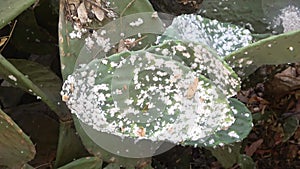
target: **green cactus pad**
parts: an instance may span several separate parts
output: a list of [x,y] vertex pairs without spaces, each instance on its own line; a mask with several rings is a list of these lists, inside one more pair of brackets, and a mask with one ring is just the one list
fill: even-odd
[[67,103],[72,112],[82,121],[97,130],[103,132],[111,133],[123,137],[125,136],[138,139],[142,138],[154,141],[166,141],[178,144],[185,140],[197,140],[213,134],[217,131],[230,126],[234,121],[233,115],[226,97],[221,90],[216,87],[209,79],[202,75],[198,75],[187,67],[169,57],[162,56],[146,52],[127,52],[114,55],[102,60],[96,59],[84,67],[73,73],[65,82],[63,86],[62,95],[67,98]]
[[220,57],[223,57],[240,48],[248,45],[251,43],[252,37],[250,31],[244,28],[242,28],[232,24],[219,22],[216,20],[212,20],[204,18],[199,15],[191,14],[189,15],[182,15],[175,18],[170,26],[168,27],[163,35],[173,39],[205,44],[213,49],[217,52]]
[[65,105],[61,103],[61,98],[59,92],[61,88],[62,83],[58,76],[53,72],[47,68],[35,62],[22,59],[14,59],[6,60],[0,53],[0,76],[4,79],[9,82],[13,85],[19,87],[24,90],[24,91],[36,96],[47,104],[60,118],[62,120],[70,119],[71,118],[68,113],[68,109]]
[[223,22],[230,22],[236,24],[244,25],[248,25],[251,29],[252,27],[255,32],[262,33],[268,31],[267,29],[268,25],[268,21],[264,18],[265,15],[262,6],[262,1],[264,0],[244,0],[242,1],[238,0],[224,1],[220,0],[218,1],[204,1],[202,4],[200,11],[201,15],[202,15],[209,18],[216,19]]
[[200,14],[204,16],[209,18],[216,19],[223,22],[229,22],[240,25],[249,27],[252,32],[261,33],[279,33],[286,32],[292,30],[296,30],[293,28],[299,27],[300,20],[299,18],[300,14],[299,10],[300,6],[300,1],[295,0],[293,1],[271,0],[234,0],[228,1],[220,0],[218,1],[205,1],[203,2],[200,10]]
[[240,87],[240,83],[239,79],[237,75],[225,62],[220,59],[216,53],[207,46],[199,43],[187,42],[168,40],[159,45],[149,48],[147,51],[161,55],[167,56],[179,62],[181,62],[187,66],[193,69],[197,74],[201,74],[211,80],[213,84],[223,92],[228,98],[235,95],[237,91],[239,91]]
[[20,168],[29,161],[33,159],[35,155],[35,148],[28,136],[18,127],[16,123],[0,109],[0,162],[0,166],[6,166],[9,168]]
[[274,36],[261,40],[230,54],[224,59],[236,72],[242,79],[245,79],[251,74],[258,68],[263,65],[275,65],[282,64],[300,62],[300,51],[299,47],[300,41],[300,30],[294,31]]
[[[86,27],[83,28],[74,26],[74,23],[68,20],[68,11],[64,10],[69,8],[68,3],[64,0],[60,1],[59,24],[59,43],[62,74],[64,80],[67,76],[76,70],[76,62],[78,62],[78,57],[80,56],[80,52],[86,43],[85,40],[89,34]],[[126,15],[137,14],[136,19],[138,19],[138,13],[147,13],[147,12],[151,13],[155,12],[152,7],[148,0],[143,0],[133,1],[131,0],[106,0],[102,3],[107,3],[109,8],[113,10],[110,11],[117,14],[115,19],[126,16]],[[108,23],[113,22],[113,19],[106,16],[101,23],[97,22],[93,22],[93,28],[99,29],[97,28],[104,26]],[[150,24],[153,22],[143,23],[152,25]],[[74,34],[76,38],[72,37]],[[108,30],[112,28],[111,26]],[[93,56],[92,54],[88,56]]]
[[234,116],[236,120],[235,121],[228,129],[219,131],[215,133],[215,134],[200,140],[196,141],[188,141],[188,140],[183,143],[183,145],[196,145],[210,147],[218,145],[225,145],[236,142],[240,141],[247,137],[247,136],[250,132],[252,128],[252,117],[251,113],[244,104],[239,101],[236,99],[229,99],[232,110],[234,110]]
[[103,161],[97,157],[85,157],[80,159],[79,159],[72,162],[66,165],[59,168],[60,169],[101,169],[102,167],[102,165]]

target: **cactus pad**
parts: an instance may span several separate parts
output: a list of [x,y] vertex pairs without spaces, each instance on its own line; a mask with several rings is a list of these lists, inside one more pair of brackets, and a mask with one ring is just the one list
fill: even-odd
[[10,168],[20,168],[29,161],[33,159],[35,155],[35,148],[28,136],[14,123],[12,119],[8,116],[0,109],[0,142],[0,165],[6,166]]

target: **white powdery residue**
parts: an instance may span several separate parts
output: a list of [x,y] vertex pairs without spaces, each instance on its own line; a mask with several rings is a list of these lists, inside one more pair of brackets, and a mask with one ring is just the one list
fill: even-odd
[[100,61],[105,65],[107,65],[108,61],[108,60],[103,59],[103,60]]
[[87,32],[87,29],[82,28],[79,26],[75,24],[73,27],[74,30],[70,33],[69,34],[69,35],[71,39],[78,38],[80,39],[82,36],[82,34]]
[[118,65],[118,63],[112,62],[110,64],[111,67],[117,67]]
[[187,52],[185,52],[181,54],[183,55],[183,56],[187,58],[190,58],[190,54]]
[[17,80],[17,78],[13,75],[8,75],[8,78],[16,82]]
[[297,7],[292,5],[288,5],[288,6],[282,9],[281,10],[281,14],[276,18],[281,20],[283,28],[284,28],[284,32],[287,32],[296,30],[300,29],[300,9]]
[[88,49],[92,49],[93,45],[95,44],[94,40],[90,37],[88,37],[85,39],[85,43]]
[[131,105],[134,101],[133,99],[126,99],[125,102],[127,105]]
[[170,53],[168,49],[164,49],[160,52],[165,56],[169,55],[169,53]]
[[[226,93],[227,97],[230,97],[235,95],[236,93],[235,89],[240,85],[240,81],[234,77],[230,71],[230,67],[225,67],[221,60],[215,58],[210,51],[207,50],[204,46],[198,45],[193,48],[195,52],[194,54],[195,58],[195,62],[199,63],[199,70],[205,70],[207,71],[207,75],[219,89]],[[205,67],[202,66],[205,65]]]
[[137,27],[143,24],[143,22],[144,24],[143,19],[139,18],[137,20],[130,23],[128,24],[132,27]]
[[107,84],[99,84],[101,85],[97,85],[94,87],[95,91],[103,90],[104,91],[108,91],[109,89],[109,85]]
[[186,47],[182,45],[178,44],[179,45],[175,46],[175,49],[181,52],[186,50]]
[[227,134],[231,137],[237,138],[240,138],[238,134],[234,131],[232,131]]
[[75,31],[71,31],[73,32],[69,33],[70,38],[72,39],[77,38],[81,38],[81,34],[77,34]]
[[103,36],[106,34],[106,30],[101,30],[100,35]]
[[104,52],[107,52],[111,49],[110,38],[106,38],[106,40],[104,37],[98,36],[96,38],[96,43],[101,47]]
[[166,72],[158,71],[157,74],[158,75],[162,77],[168,75],[168,73]]
[[172,35],[181,39],[199,43],[200,42],[212,47],[216,50],[221,57],[223,57],[236,50],[242,47],[247,46],[251,42],[252,38],[250,31],[246,29],[237,27],[237,26],[228,25],[221,23],[216,20],[212,20],[209,22],[205,21],[201,16],[197,15],[182,15],[176,18],[175,18],[171,26],[171,27],[177,31],[177,32]]

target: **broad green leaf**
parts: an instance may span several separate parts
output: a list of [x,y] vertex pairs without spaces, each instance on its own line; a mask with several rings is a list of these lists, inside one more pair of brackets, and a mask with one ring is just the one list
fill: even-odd
[[241,143],[233,143],[235,144],[231,144],[222,146],[218,146],[214,148],[211,147],[207,149],[211,151],[211,152],[217,159],[222,165],[225,168],[229,168],[233,166],[234,164],[238,162],[240,155]]
[[1,29],[6,25],[12,20],[29,7],[36,1],[34,0],[20,0],[22,1],[16,0],[1,0],[0,3],[0,17],[1,15],[0,22],[0,29]]
[[[213,19],[218,19],[219,21],[226,22],[230,22],[232,23],[250,27],[254,31],[260,33],[264,33],[271,30],[268,30],[268,26],[269,26],[264,9],[263,2],[266,0],[244,0],[242,1],[238,0],[234,0],[226,1],[218,0],[216,1],[204,1],[201,6],[200,13],[204,16]],[[270,2],[271,4],[276,3],[274,2]]]
[[[21,100],[22,96],[24,95],[24,91],[21,89],[16,89],[15,87],[9,86],[4,86],[3,82],[1,87],[0,85],[0,100],[4,108],[5,107],[13,107],[18,105]],[[13,95],[15,97],[10,97]]]
[[57,169],[101,169],[102,167],[102,165],[103,161],[97,157],[84,157],[86,158],[82,158],[74,161],[66,165],[59,168]]
[[102,169],[118,169],[121,167],[117,164],[115,163],[111,163],[109,164],[105,167]]
[[29,161],[33,159],[35,155],[35,147],[32,143],[28,136],[21,130],[13,120],[0,109],[0,162],[0,166],[6,166],[9,168],[20,168]]
[[299,121],[297,117],[293,116],[289,117],[284,120],[283,126],[283,129],[284,133],[283,142],[286,142],[289,138],[293,136],[296,130],[298,129],[299,125]]
[[13,46],[19,51],[20,51],[33,54],[42,55],[56,55],[57,51],[56,38],[53,37],[47,30],[42,27],[37,23],[36,16],[39,13],[34,13],[36,12],[32,10],[28,10],[24,12],[19,16],[18,17],[18,21],[12,35],[11,40]]
[[[90,153],[106,162],[110,163],[114,163],[108,165],[119,166],[117,167],[122,166],[130,169],[141,165],[142,164],[148,164],[150,167],[151,162],[151,158],[128,158],[116,155],[104,149],[94,142],[86,132],[81,126],[79,119],[75,116],[74,117],[74,121],[76,129],[81,138],[82,142],[88,151]],[[111,142],[113,141],[114,142],[112,139]]]
[[254,163],[253,159],[245,154],[242,154],[239,156],[238,163],[241,168],[242,169],[256,169],[255,163]]
[[[55,167],[58,167],[66,164],[76,158],[81,157],[87,155],[86,151],[84,151],[84,147],[74,128],[73,123],[72,121],[68,121],[64,122],[60,122],[59,132],[59,136],[57,150],[56,154]],[[86,161],[89,162],[89,160]],[[69,148],[72,147],[71,149]],[[85,167],[80,167],[83,168]]]
[[290,0],[286,1],[278,0],[233,0],[228,1],[220,0],[214,1],[204,1],[201,5],[200,13],[201,15],[212,19],[216,19],[223,22],[228,22],[236,24],[241,26],[248,27],[253,32],[261,34],[265,33],[272,34],[270,33],[276,34],[293,30],[299,29],[300,18],[300,14],[299,10],[300,6],[300,1],[296,0]]
[[62,120],[70,119],[67,108],[64,103],[61,102],[60,90],[61,88],[61,80],[51,71],[47,68],[37,63],[30,61],[19,59],[11,59],[10,62],[0,55],[0,73],[1,77],[11,83],[11,84],[21,88],[25,91],[37,96],[40,99],[46,103],[60,118]]
[[112,7],[115,8],[115,12],[119,13],[117,14],[122,14],[123,12],[123,16],[133,14],[144,12],[154,12],[154,11],[150,2],[146,0],[121,0],[123,1],[117,0],[108,0],[111,4],[112,2]]

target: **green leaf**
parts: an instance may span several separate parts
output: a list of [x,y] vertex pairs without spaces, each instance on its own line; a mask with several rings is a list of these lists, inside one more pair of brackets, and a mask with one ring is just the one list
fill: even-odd
[[49,32],[38,24],[36,18],[36,13],[32,10],[28,10],[24,12],[19,16],[18,17],[18,21],[14,30],[11,40],[12,44],[17,50],[28,53],[40,55],[44,55],[48,54],[52,55],[56,55],[57,51],[57,47],[56,44],[57,39],[52,36]]
[[117,164],[115,163],[111,163],[109,164],[105,167],[102,169],[118,169],[121,167]]
[[274,65],[299,62],[300,58],[300,50],[299,46],[300,40],[300,30],[286,33],[270,37],[251,44],[251,45],[242,48],[237,51],[232,53],[225,57],[225,61],[231,66],[242,79],[245,79],[251,74],[258,68],[263,65]]
[[61,87],[61,80],[51,71],[47,68],[37,63],[30,61],[19,59],[11,59],[9,63],[2,55],[0,55],[0,75],[6,80],[15,86],[19,87],[25,91],[35,95],[43,101],[59,116],[61,120],[66,120],[71,118],[68,113],[67,107],[61,101],[60,91]]
[[[269,26],[268,21],[265,17],[265,13],[264,9],[262,5],[265,0],[244,0],[242,1],[238,0],[224,1],[219,0],[215,1],[204,1],[201,5],[200,13],[204,16],[209,18],[216,19],[223,22],[230,22],[235,24],[244,25],[248,25],[249,27],[254,29],[253,31],[260,33],[264,33],[269,30],[266,28]],[[272,4],[274,3],[276,2],[272,2]]]
[[241,144],[239,143],[233,143],[235,144],[231,144],[222,146],[218,146],[214,148],[210,147],[208,148],[207,146],[206,148],[211,151],[211,152],[217,159],[222,165],[224,168],[228,168],[232,167],[235,163],[237,163],[240,156],[240,154]]
[[[24,95],[24,91],[21,89],[17,89],[14,87],[8,86],[4,86],[4,84],[3,83],[1,87],[0,85],[0,100],[4,108],[5,107],[14,107],[18,105],[19,104],[21,100],[23,95]],[[15,97],[10,97],[13,96]]]
[[[113,163],[108,165],[110,166],[111,165],[116,167],[113,169],[115,169],[120,166],[121,166],[125,167],[129,169],[134,168],[146,163],[150,166],[151,162],[151,158],[128,158],[116,155],[105,149],[100,146],[92,140],[80,123],[79,118],[78,120],[76,116],[74,116],[74,123],[77,131],[84,145],[89,152],[90,153],[108,163]],[[107,141],[113,144],[114,143],[119,141],[113,140],[109,140]],[[104,139],[103,135],[99,135],[100,137],[99,139],[103,138]],[[120,142],[117,144],[125,144],[121,142]],[[107,133],[108,138],[112,138],[108,135]],[[89,130],[94,130],[90,127],[91,129]],[[116,145],[115,145],[115,146],[119,147]]]
[[117,0],[108,0],[112,5],[112,9],[113,7],[118,14],[124,13],[123,14],[123,16],[133,14],[144,12],[153,12],[154,10],[150,2],[146,0],[121,0],[123,1]]
[[256,167],[254,162],[253,159],[245,154],[241,154],[238,159],[238,163],[241,168],[242,169],[255,169]]
[[34,158],[36,152],[35,151],[35,147],[32,143],[28,136],[21,130],[13,120],[0,109],[0,162],[0,166],[6,166],[10,168],[20,168],[26,163]]
[[0,3],[0,17],[1,15],[0,22],[0,29],[1,29],[6,25],[12,20],[29,7],[36,1],[34,0],[21,0],[23,1],[15,0],[1,0]]
[[[74,128],[73,121],[68,121],[66,122],[60,122],[59,134],[58,145],[56,155],[55,166],[56,168],[65,164],[73,160],[74,159],[84,156],[88,154],[85,150],[84,152],[84,147]],[[72,147],[71,149],[69,148]]]
[[284,142],[288,141],[289,138],[292,137],[299,126],[299,119],[297,117],[293,116],[289,117],[284,120],[283,127],[284,134],[283,141]]
[[102,162],[103,164],[102,160],[96,157],[84,157],[86,158],[82,158],[74,161],[66,165],[59,168],[57,169],[101,169],[102,167]]
[[74,29],[73,30],[72,23],[66,19],[66,13],[64,10],[67,6],[67,1],[63,0],[60,0],[59,17],[59,24],[58,28],[59,38],[59,45],[60,55],[62,74],[64,80],[65,80],[67,76],[73,72],[74,70],[75,63],[79,54],[79,53],[85,42],[81,39],[71,39],[69,35]]

